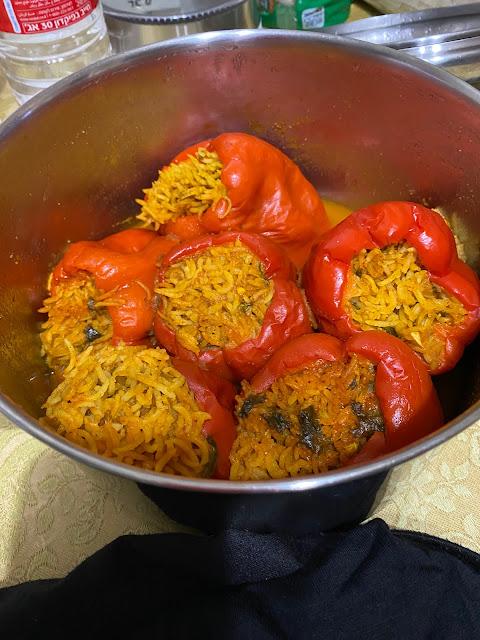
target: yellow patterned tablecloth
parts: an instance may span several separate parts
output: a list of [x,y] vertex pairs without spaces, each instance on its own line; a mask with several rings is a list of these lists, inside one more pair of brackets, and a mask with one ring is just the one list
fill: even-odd
[[[64,576],[81,561],[120,535],[131,533],[142,534],[187,530],[173,522],[142,494],[134,483],[95,470],[75,462],[40,443],[0,416],[0,587],[15,584],[29,580]],[[440,447],[394,470],[381,491],[370,517],[382,517],[393,527],[424,532],[454,541],[480,553],[480,424],[476,424]]]

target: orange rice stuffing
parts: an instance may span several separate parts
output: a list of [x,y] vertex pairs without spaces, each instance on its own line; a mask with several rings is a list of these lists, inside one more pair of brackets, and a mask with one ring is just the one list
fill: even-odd
[[375,367],[366,359],[354,355],[346,362],[327,363],[320,362],[277,379],[264,394],[255,394],[247,381],[242,384],[242,392],[237,398],[238,433],[231,454],[231,480],[262,480],[319,473],[340,467],[360,449],[375,431],[384,431],[383,419],[375,392]]
[[383,249],[362,250],[352,261],[344,298],[346,307],[352,319],[364,330],[380,329],[388,332],[404,341],[425,360],[428,366],[435,369],[443,359],[445,346],[445,333],[448,327],[461,324],[467,312],[460,301],[430,281],[428,272],[419,265],[416,250],[404,243],[389,246]]

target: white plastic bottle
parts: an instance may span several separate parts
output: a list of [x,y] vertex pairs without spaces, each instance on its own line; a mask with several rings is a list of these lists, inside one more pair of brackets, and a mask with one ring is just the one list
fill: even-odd
[[0,0],[0,62],[13,92],[20,104],[56,81],[111,53],[111,49],[100,0]]

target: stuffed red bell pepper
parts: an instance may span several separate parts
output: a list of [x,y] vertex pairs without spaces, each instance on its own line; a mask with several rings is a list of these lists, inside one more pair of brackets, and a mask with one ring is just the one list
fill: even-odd
[[199,369],[194,363],[171,359],[163,349],[124,345],[96,344],[90,346],[76,357],[75,366],[65,372],[63,380],[54,390],[45,403],[47,423],[68,440],[103,456],[145,469],[185,476],[229,478],[229,455],[235,435],[235,425],[232,412],[235,389],[231,384]]
[[230,477],[234,480],[255,480],[303,475],[322,472],[348,464],[365,461],[400,448],[430,433],[443,424],[442,409],[425,365],[402,341],[383,332],[371,331],[353,336],[345,342],[326,334],[310,334],[299,337],[282,346],[249,383],[243,383],[242,393],[237,397],[237,436],[230,455],[231,465]]
[[441,215],[421,205],[407,202],[383,202],[355,212],[325,235],[314,249],[304,271],[304,283],[306,294],[317,320],[324,330],[344,339],[363,330],[380,329],[404,340],[424,361],[432,374],[442,373],[454,367],[462,355],[465,346],[476,336],[480,329],[480,284],[477,276],[458,256],[454,236]]
[[143,222],[187,240],[208,233],[216,233],[228,230],[238,230],[265,235],[283,247],[297,267],[301,267],[307,258],[312,245],[329,226],[322,202],[314,187],[303,175],[297,165],[278,149],[263,140],[244,133],[228,133],[193,145],[174,158],[170,165],[162,169],[152,187],[144,190],[144,199],[136,201],[143,206],[139,217]]
[[218,235],[208,235],[179,245],[163,258],[159,272],[156,290],[159,300],[154,325],[156,338],[169,352],[184,359],[198,362],[224,376],[233,379],[249,378],[264,364],[277,348],[291,338],[311,331],[309,314],[301,292],[293,280],[294,268],[278,247],[262,236],[237,232],[228,232]]
[[159,236],[153,232],[139,229],[132,229],[114,234],[100,241],[82,241],[70,245],[51,275],[49,286],[50,294],[40,311],[49,315],[43,324],[41,335],[43,352],[52,368],[60,372],[67,366],[72,357],[93,342],[99,343],[112,340],[114,344],[120,341],[133,344],[145,339],[152,330],[154,310],[152,304],[154,279],[157,263],[161,256],[176,243],[169,238]]

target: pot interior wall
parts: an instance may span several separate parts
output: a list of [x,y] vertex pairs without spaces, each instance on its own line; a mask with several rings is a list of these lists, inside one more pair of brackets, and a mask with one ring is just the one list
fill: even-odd
[[[455,92],[443,81],[387,56],[383,58],[360,46],[322,38],[284,40],[272,33],[253,40],[239,34],[234,44],[223,37],[197,42],[186,49],[180,42],[129,56],[115,66],[102,65],[50,91],[51,101],[31,110],[27,107],[0,130],[0,319],[0,390],[34,416],[38,416],[49,385],[39,353],[37,309],[44,295],[47,273],[67,242],[105,235],[138,210],[134,201],[173,154],[194,141],[226,131],[242,130],[264,137],[293,156],[323,195],[354,207],[384,199],[409,199],[445,208],[469,237],[467,250],[476,263],[480,221],[477,211],[480,200],[480,107],[473,94]],[[479,397],[478,346],[473,345],[460,368],[438,381],[450,419]]]

